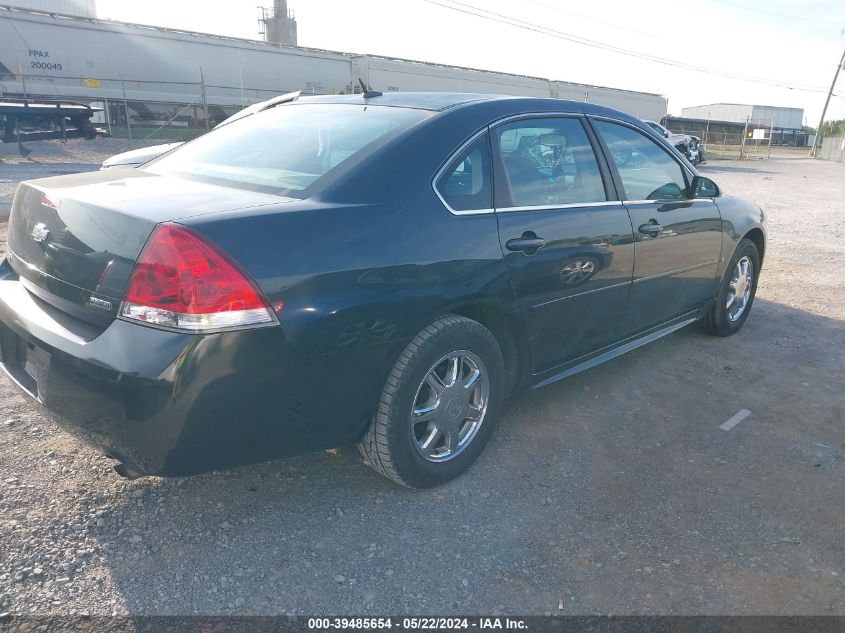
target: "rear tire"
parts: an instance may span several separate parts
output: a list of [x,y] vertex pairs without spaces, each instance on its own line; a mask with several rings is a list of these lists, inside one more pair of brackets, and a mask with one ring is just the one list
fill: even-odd
[[505,387],[504,361],[498,344],[492,333],[479,323],[464,317],[449,315],[440,318],[424,329],[407,345],[394,366],[384,387],[377,412],[359,448],[363,457],[374,469],[397,483],[412,488],[428,488],[447,482],[467,470],[478,457],[491,437],[501,409]]
[[716,298],[704,322],[705,329],[712,334],[719,336],[729,336],[741,329],[749,314],[755,297],[760,268],[760,258],[758,249],[753,241],[746,238],[740,242],[726,269]]

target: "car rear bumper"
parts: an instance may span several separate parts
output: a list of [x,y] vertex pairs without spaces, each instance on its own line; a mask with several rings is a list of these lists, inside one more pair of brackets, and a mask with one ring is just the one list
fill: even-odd
[[[326,365],[345,366],[342,359],[303,360],[287,342],[279,325],[208,335],[182,334],[117,320],[104,329],[94,329],[31,296],[4,261],[0,266],[0,363],[7,374],[44,407],[56,423],[126,465],[129,470],[142,475],[180,476],[325,448],[352,441],[360,431],[365,403],[347,397],[356,390],[327,388]],[[345,416],[337,414],[345,395]]]

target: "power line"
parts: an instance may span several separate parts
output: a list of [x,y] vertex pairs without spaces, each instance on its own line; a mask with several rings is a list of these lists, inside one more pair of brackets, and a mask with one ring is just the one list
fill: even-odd
[[822,87],[781,82],[738,74],[694,65],[636,51],[599,41],[593,40],[526,21],[455,0],[447,0],[451,4],[446,4],[436,0],[425,0],[425,2],[492,21],[501,23],[580,44],[613,52],[627,55],[653,62],[709,74],[715,74],[731,78],[784,88],[812,92],[827,93],[826,89]]
[[602,20],[564,9],[557,6],[544,3],[537,0],[523,0],[523,1],[581,19],[612,28],[637,34],[652,38],[661,39],[666,39],[661,35],[642,31],[625,26]]
[[827,89],[817,86],[788,83],[765,79],[694,65],[623,48],[618,46],[594,40],[557,30],[454,0],[447,0],[450,4],[436,0],[424,0],[424,2],[454,11],[495,22],[534,32],[590,47],[625,55],[664,65],[691,70],[702,73],[723,76],[728,78],[786,89],[806,92],[827,93]]
[[714,2],[742,9],[747,11],[793,20],[815,23],[834,25],[841,27],[845,24],[845,17],[839,21],[827,20],[795,15],[784,14],[748,6],[743,4],[732,2],[728,0],[713,0]]

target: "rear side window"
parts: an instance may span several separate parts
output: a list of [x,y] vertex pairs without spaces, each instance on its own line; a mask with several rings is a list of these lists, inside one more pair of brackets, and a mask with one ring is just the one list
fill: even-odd
[[445,203],[454,211],[488,210],[492,208],[492,185],[489,143],[487,135],[483,134],[463,150],[449,163],[435,183],[435,187]]
[[171,152],[143,169],[155,173],[189,177],[220,184],[296,197],[306,197],[329,183],[347,166],[375,152],[380,146],[429,115],[426,111],[395,107],[328,104],[295,104],[276,107],[244,118],[221,127]]
[[549,119],[527,119],[504,125],[496,129],[501,157],[500,165],[504,168],[505,182],[502,188],[497,185],[496,208],[559,205],[606,201],[606,195],[599,167],[591,145],[581,122],[574,118],[553,118]]
[[625,189],[625,199],[630,200],[668,200],[683,199],[687,198],[687,185],[683,170],[678,162],[672,158],[666,150],[640,132],[626,126],[599,120],[594,123],[609,149]]

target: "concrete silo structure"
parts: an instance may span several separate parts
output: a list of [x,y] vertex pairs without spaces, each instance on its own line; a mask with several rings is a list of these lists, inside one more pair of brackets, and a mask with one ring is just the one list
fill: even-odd
[[261,8],[262,16],[259,21],[259,31],[266,42],[297,46],[297,24],[293,12],[288,9],[287,0],[275,0],[273,9]]

